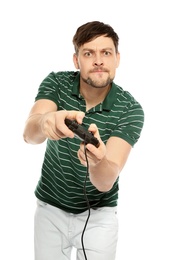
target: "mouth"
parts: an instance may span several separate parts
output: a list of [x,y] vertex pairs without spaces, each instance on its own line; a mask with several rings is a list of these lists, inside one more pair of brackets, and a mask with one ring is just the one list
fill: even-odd
[[92,73],[98,73],[109,72],[105,69],[101,69],[97,68],[90,71]]

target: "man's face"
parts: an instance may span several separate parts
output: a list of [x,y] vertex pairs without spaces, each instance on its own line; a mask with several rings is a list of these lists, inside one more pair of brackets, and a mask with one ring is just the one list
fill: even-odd
[[74,54],[74,63],[76,68],[80,70],[81,79],[86,83],[96,88],[102,88],[108,86],[113,80],[115,76],[116,69],[119,65],[120,56],[118,52],[117,54],[112,39],[104,36],[100,36],[89,42],[82,45],[79,49],[78,55]]

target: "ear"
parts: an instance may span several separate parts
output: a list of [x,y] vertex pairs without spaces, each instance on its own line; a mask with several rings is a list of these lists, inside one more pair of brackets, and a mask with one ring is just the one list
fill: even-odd
[[116,67],[118,68],[120,63],[120,53],[118,51],[117,56],[117,63]]
[[74,65],[76,69],[80,69],[79,68],[78,58],[76,53],[73,54],[73,59]]

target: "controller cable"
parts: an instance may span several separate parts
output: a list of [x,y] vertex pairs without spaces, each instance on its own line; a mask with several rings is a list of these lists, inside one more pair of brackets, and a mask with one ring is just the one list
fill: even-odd
[[83,187],[84,193],[84,195],[87,203],[88,209],[88,215],[85,223],[84,228],[82,232],[81,239],[82,247],[85,259],[86,260],[87,260],[86,252],[85,251],[83,239],[84,235],[88,222],[90,215],[90,207],[91,209],[90,205],[86,192],[86,185],[89,173],[89,164],[88,160],[87,151],[85,143],[84,142],[84,147],[85,157],[87,165],[87,170],[85,179],[84,184],[84,189]]

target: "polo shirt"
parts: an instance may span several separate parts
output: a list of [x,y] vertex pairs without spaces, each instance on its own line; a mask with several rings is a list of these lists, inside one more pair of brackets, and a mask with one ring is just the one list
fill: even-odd
[[[79,91],[80,74],[79,71],[61,71],[56,73],[52,72],[46,77],[40,85],[35,100],[44,99],[48,99],[56,103],[58,110],[74,110],[86,112],[82,124],[86,130],[91,123],[95,123],[98,127],[101,138],[105,145],[110,136],[115,136],[123,139],[133,146],[137,142],[140,136],[144,121],[144,112],[142,107],[129,92],[117,85],[113,82],[111,88],[104,101],[87,111],[86,110],[86,104],[85,100]],[[86,190],[86,195],[88,199],[90,207],[94,208],[107,206],[108,207],[117,206],[119,185],[119,176],[111,190],[107,192],[100,192],[92,184],[88,178],[85,180],[87,172],[87,168],[81,164],[77,156],[77,152],[82,141],[76,137],[74,138],[63,138],[57,141],[48,139],[46,143],[46,149],[43,163],[41,171],[41,175],[35,190],[35,194],[37,198],[56,207],[71,213],[77,214],[87,210],[87,201],[85,197],[85,188]],[[118,153],[121,151],[114,151]]]

